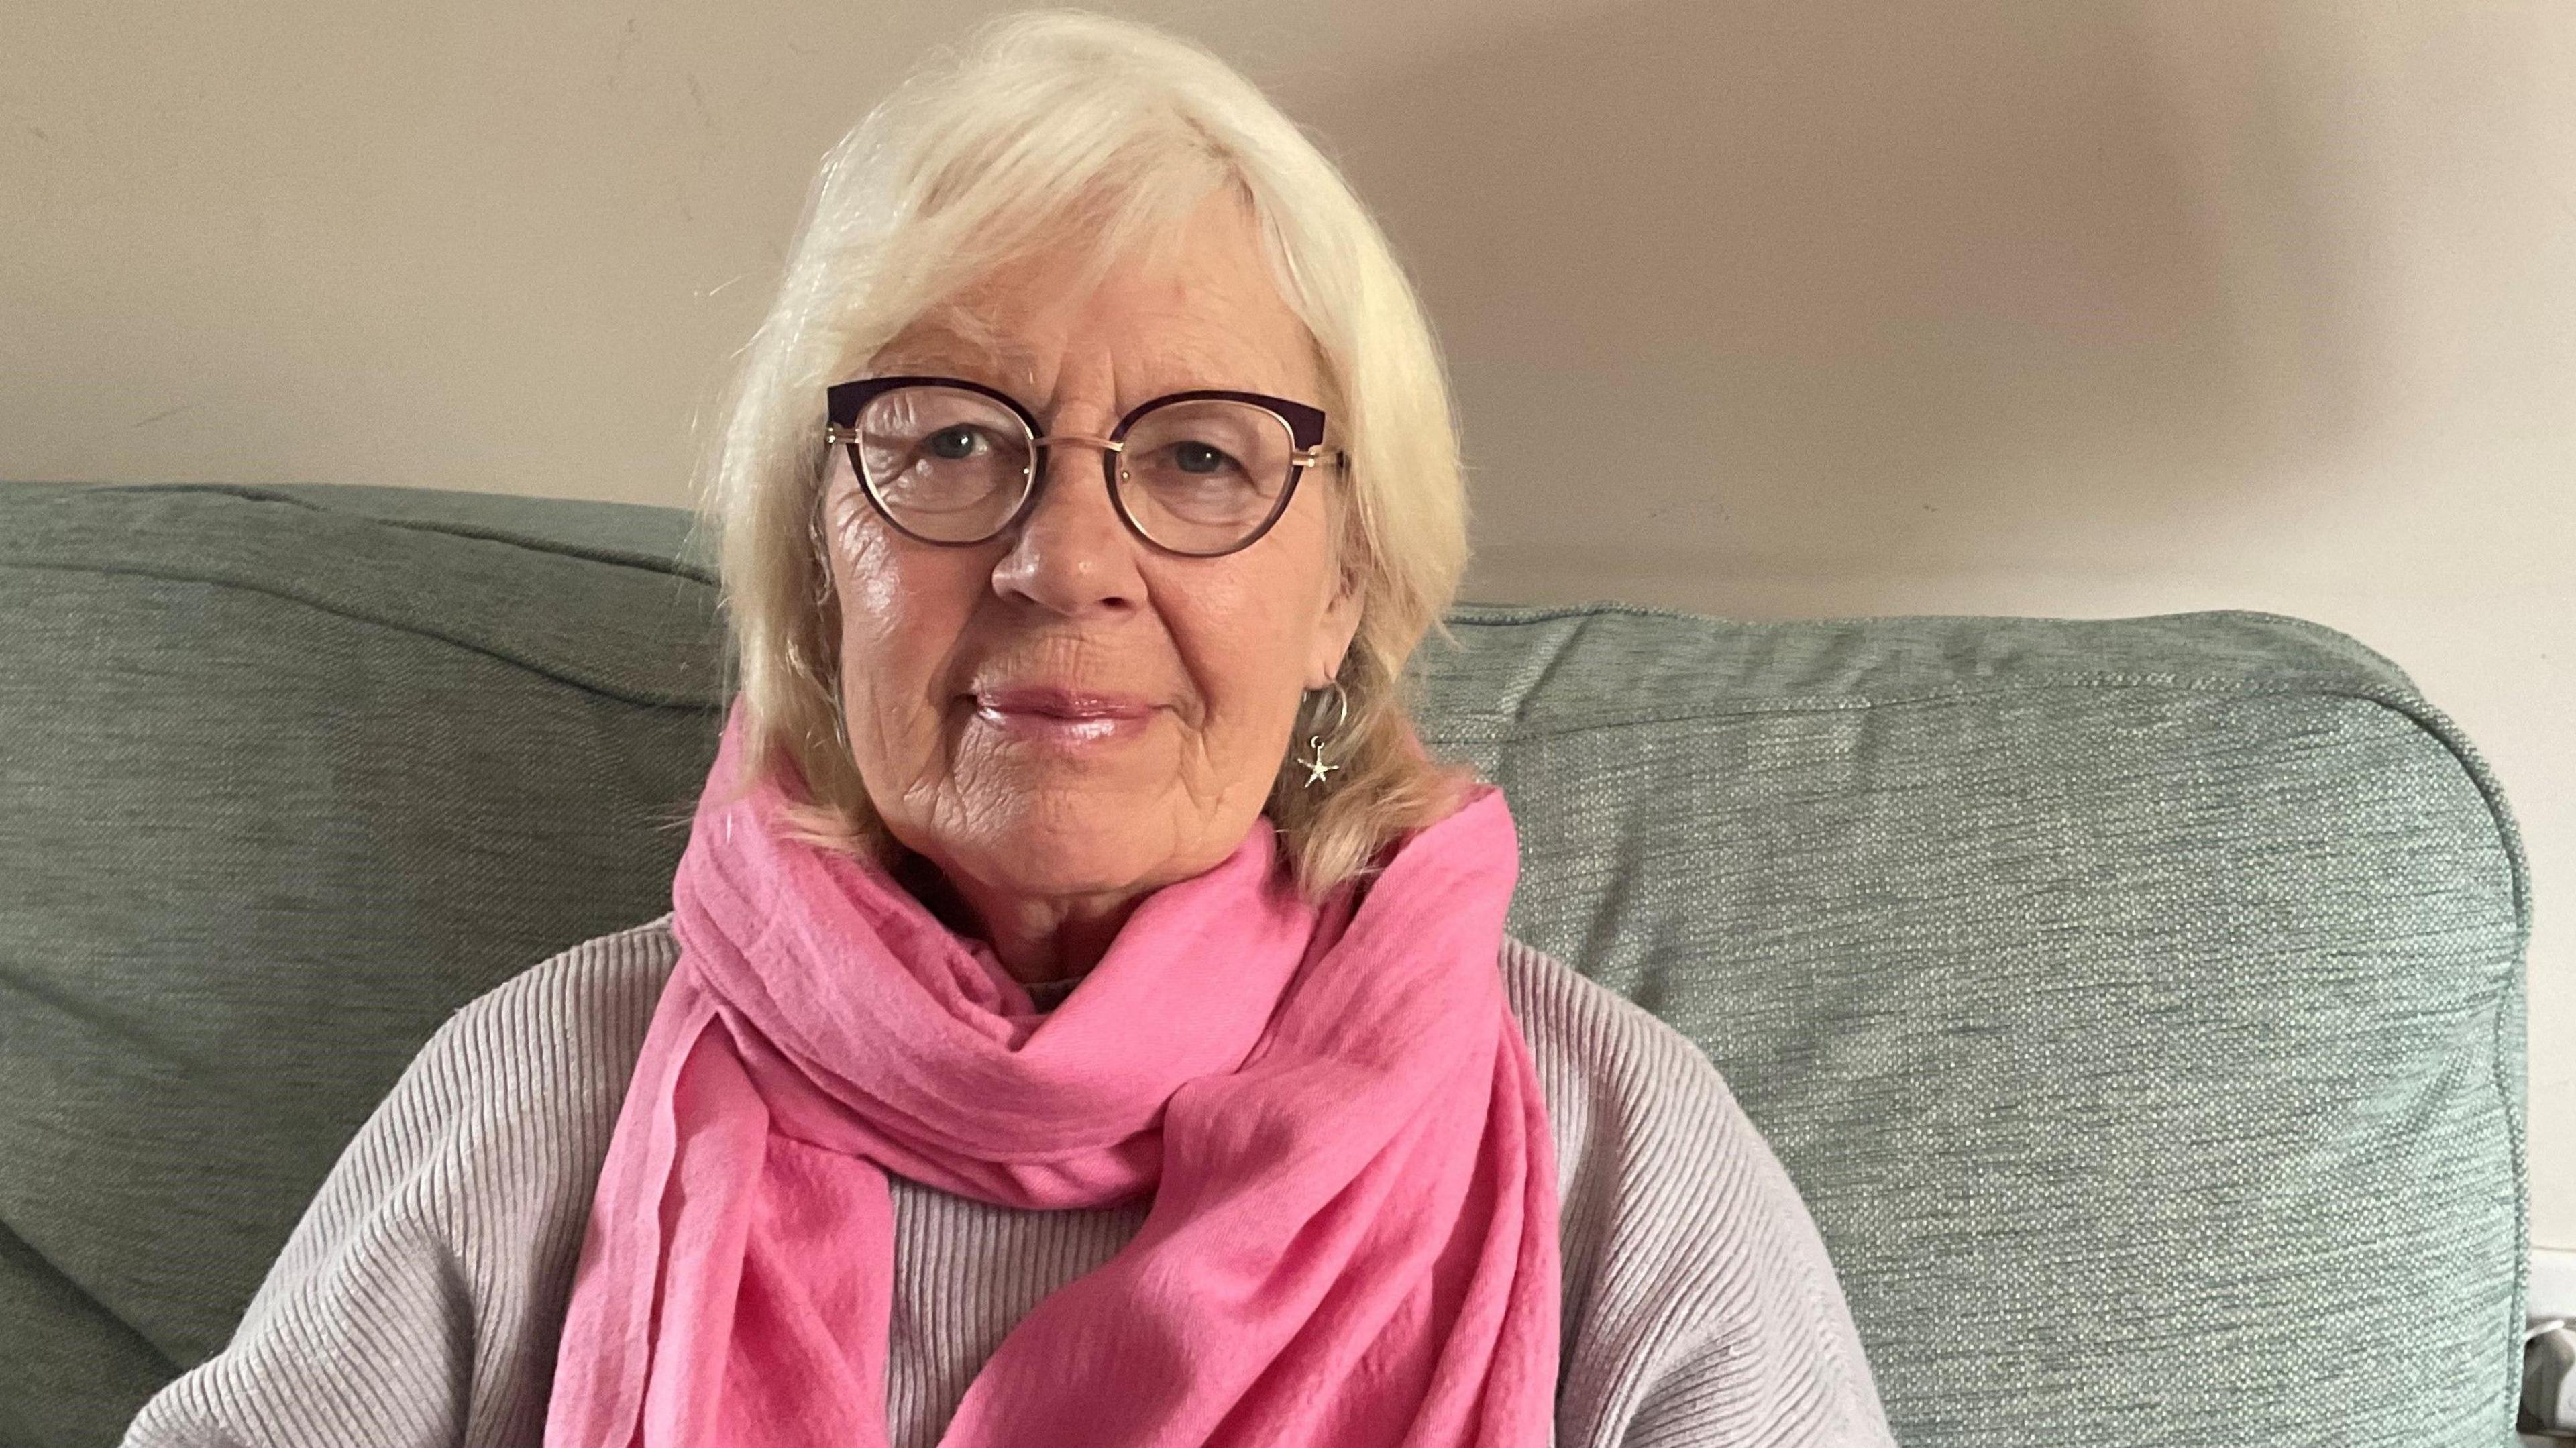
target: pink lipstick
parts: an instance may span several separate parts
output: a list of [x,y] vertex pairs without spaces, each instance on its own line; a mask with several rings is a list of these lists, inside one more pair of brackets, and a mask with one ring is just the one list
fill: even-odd
[[1018,742],[1062,748],[1085,750],[1139,737],[1149,725],[1158,706],[1143,697],[1038,685],[1016,685],[976,690],[973,696],[976,720]]

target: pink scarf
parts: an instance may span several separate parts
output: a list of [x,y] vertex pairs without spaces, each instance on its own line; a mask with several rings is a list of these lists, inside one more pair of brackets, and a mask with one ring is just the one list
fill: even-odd
[[1287,889],[1266,818],[1216,868],[1146,898],[1078,991],[1043,1017],[981,943],[961,939],[876,868],[776,837],[777,782],[726,806],[745,716],[737,700],[673,886],[680,960],[655,1012],[605,1159],[561,1340],[545,1441],[549,1448],[883,1445],[893,1226],[887,1174],[1016,1209],[1090,1208],[1151,1194],[1142,1231],[1111,1260],[1053,1293],[1011,1331],[974,1379],[941,1442],[967,1445],[1298,1445],[1526,1448],[1549,1441],[1558,1350],[1557,1196],[1544,1102],[1496,964],[1505,911],[1517,874],[1516,834],[1502,795],[1489,789],[1403,844],[1353,909],[1348,888],[1312,908]]

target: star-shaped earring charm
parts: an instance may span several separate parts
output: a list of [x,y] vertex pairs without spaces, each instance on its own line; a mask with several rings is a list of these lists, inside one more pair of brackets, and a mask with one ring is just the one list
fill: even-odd
[[1310,739],[1310,746],[1314,751],[1314,759],[1297,761],[1308,771],[1308,776],[1304,783],[1306,788],[1324,782],[1324,775],[1339,769],[1340,765],[1325,762],[1319,739]]

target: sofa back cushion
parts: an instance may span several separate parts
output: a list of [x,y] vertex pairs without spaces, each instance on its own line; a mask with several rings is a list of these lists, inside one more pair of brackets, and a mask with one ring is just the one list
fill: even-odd
[[[2509,819],[2476,753],[2387,660],[2314,624],[2237,612],[2104,621],[1926,618],[1749,624],[1598,606],[1461,610],[1420,659],[1425,737],[1504,786],[1524,840],[1514,930],[1661,1014],[1711,1053],[1800,1186],[1834,1255],[1900,1440],[1912,1448],[2093,1442],[2492,1445],[2509,1429],[2520,1312],[2523,871]],[[316,1184],[417,1046],[454,1007],[558,949],[661,913],[720,717],[725,646],[710,576],[678,513],[612,505],[370,488],[0,488],[0,799],[0,1439],[105,1444],[160,1381],[219,1348]]]

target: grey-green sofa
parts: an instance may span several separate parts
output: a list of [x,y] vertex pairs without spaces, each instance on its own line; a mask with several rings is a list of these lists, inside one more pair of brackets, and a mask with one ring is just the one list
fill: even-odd
[[[1515,929],[1670,1019],[1712,1054],[1803,1190],[1837,1262],[1900,1441],[1908,1446],[2509,1445],[2522,1295],[2524,870],[2498,788],[2468,744],[2388,660],[2323,627],[2247,612],[2100,621],[1938,617],[1751,624],[1600,606],[1462,609],[1425,655],[1427,737],[1506,788],[1527,852]],[[218,1349],[312,1190],[419,1042],[457,1005],[569,944],[659,915],[718,723],[722,630],[678,513],[610,505],[383,489],[6,486],[0,505],[0,1444],[106,1445],[159,1383]]]

